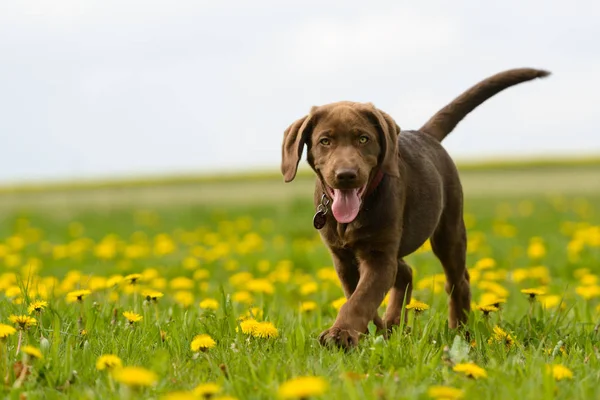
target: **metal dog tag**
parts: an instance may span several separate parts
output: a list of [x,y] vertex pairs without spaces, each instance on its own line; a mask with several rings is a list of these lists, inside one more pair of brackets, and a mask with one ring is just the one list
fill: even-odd
[[313,226],[318,230],[322,229],[325,226],[326,222],[327,206],[330,202],[324,193],[321,198],[321,201],[317,208],[317,211],[313,218]]
[[314,227],[318,230],[322,229],[325,226],[326,222],[326,212],[320,210],[318,211],[317,211],[313,218],[313,223]]

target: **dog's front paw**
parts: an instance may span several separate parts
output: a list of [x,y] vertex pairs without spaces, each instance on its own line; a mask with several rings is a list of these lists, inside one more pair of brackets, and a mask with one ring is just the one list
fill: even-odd
[[359,341],[359,332],[353,329],[347,328],[342,328],[334,326],[322,332],[319,336],[319,341],[323,346],[332,345],[345,349],[353,348],[357,346]]

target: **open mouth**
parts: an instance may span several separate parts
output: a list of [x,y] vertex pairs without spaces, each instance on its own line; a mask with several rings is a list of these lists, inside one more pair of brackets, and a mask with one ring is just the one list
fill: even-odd
[[333,202],[331,208],[333,214],[336,220],[340,223],[350,223],[355,219],[359,211],[362,200],[361,196],[366,188],[366,184],[360,188],[348,189],[334,189],[328,186],[327,187],[328,193],[332,199]]

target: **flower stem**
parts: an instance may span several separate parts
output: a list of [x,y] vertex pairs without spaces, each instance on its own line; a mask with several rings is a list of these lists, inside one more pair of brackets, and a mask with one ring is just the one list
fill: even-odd
[[10,373],[9,364],[9,360],[8,347],[6,346],[6,342],[5,340],[1,340],[2,344],[0,347],[1,347],[3,355],[2,357],[3,367],[3,371],[5,367],[6,368],[6,372],[4,376],[4,381],[5,385],[7,385],[9,381],[9,371]]
[[18,354],[20,350],[22,342],[23,332],[22,328],[21,330],[20,328],[18,336],[18,341],[15,354]]
[[109,385],[111,393],[114,393],[115,389],[114,385],[114,381],[111,374],[112,370],[110,373],[109,371],[108,377]]
[[80,315],[78,321],[79,332],[80,331],[82,331],[84,327],[84,310],[83,301],[80,301]]
[[159,324],[159,313],[158,302],[154,302],[155,310],[155,316],[157,324]]
[[40,339],[43,339],[44,337],[43,328],[43,324],[42,315],[41,311],[38,313],[39,323]]

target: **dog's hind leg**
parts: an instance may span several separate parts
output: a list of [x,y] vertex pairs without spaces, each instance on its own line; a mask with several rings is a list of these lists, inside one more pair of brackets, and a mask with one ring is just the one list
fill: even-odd
[[[384,318],[384,322],[387,328],[389,329],[393,326],[400,324],[400,320],[404,306],[410,302],[411,298],[413,282],[413,275],[411,267],[402,259],[398,259],[398,269],[394,284],[390,291],[390,295]],[[407,316],[405,312],[405,321]]]
[[450,328],[457,328],[459,324],[466,323],[471,304],[471,296],[469,274],[466,268],[466,247],[467,243],[465,227],[462,214],[462,201],[452,207],[447,206],[443,213],[439,224],[431,239],[432,248],[434,253],[441,262],[443,266],[446,278],[445,290],[450,295],[448,324]]

